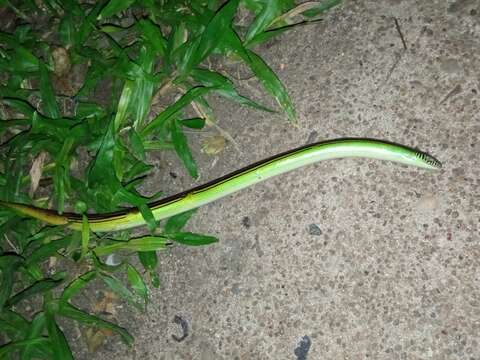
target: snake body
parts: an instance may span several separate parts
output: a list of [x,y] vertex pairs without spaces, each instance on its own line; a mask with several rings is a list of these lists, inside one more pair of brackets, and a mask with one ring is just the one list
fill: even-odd
[[[441,163],[433,157],[423,152],[407,147],[383,141],[370,139],[341,139],[312,144],[283,153],[261,161],[205,184],[184,192],[153,202],[149,206],[154,216],[157,221],[201,206],[272,177],[298,168],[306,165],[329,159],[360,157],[390,161],[432,170],[441,169]],[[131,228],[144,225],[145,221],[136,207],[120,211],[102,214],[88,214],[89,227],[94,232],[107,232]],[[66,225],[75,230],[82,230],[82,215],[71,213],[59,214],[55,211],[34,207],[29,205],[0,201],[0,205],[14,210],[20,214],[36,218],[47,223],[55,225]]]

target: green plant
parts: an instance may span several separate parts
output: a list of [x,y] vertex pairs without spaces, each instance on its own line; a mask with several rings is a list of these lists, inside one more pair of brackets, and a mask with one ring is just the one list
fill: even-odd
[[[127,231],[99,236],[90,232],[86,218],[81,232],[70,232],[59,226],[51,227],[2,209],[0,213],[1,254],[0,259],[0,327],[6,342],[0,349],[0,358],[16,353],[21,359],[44,358],[68,359],[73,357],[66,339],[57,322],[60,317],[116,333],[128,344],[134,340],[126,330],[73,305],[72,299],[94,280],[100,280],[116,295],[142,311],[148,300],[148,283],[128,256],[136,254],[153,286],[159,286],[157,251],[174,242],[187,245],[204,245],[217,241],[214,237],[182,231],[193,212],[184,213],[171,218],[159,229],[146,203],[160,195],[145,196],[136,191],[151,169],[145,157],[151,151],[175,151],[192,177],[198,177],[198,170],[184,134],[184,128],[202,129],[205,125],[215,126],[227,136],[216,124],[207,96],[216,93],[238,103],[266,111],[273,110],[238,93],[231,78],[205,65],[205,60],[212,56],[237,59],[247,65],[269,94],[273,96],[291,121],[295,121],[294,107],[283,84],[265,62],[253,51],[253,47],[297,25],[315,21],[325,11],[338,4],[340,0],[306,3],[297,7],[292,0],[192,1],[113,0],[89,3],[72,0],[18,1],[0,0],[0,9],[12,19],[0,33],[0,128],[2,139],[0,158],[0,199],[46,207],[54,206],[60,213],[71,208],[80,213],[113,211],[126,204],[137,207],[148,224],[151,235],[135,237]],[[168,90],[180,96],[161,111],[155,110]],[[124,260],[118,264],[106,264],[106,256],[116,252],[124,254]],[[247,25],[235,21],[240,6],[246,15]],[[196,116],[186,116],[189,104],[193,106]],[[118,274],[125,274],[129,286],[124,285]],[[61,259],[57,267],[48,264],[53,259]],[[35,308],[27,312],[23,305],[28,302]],[[79,271],[64,271],[75,263]],[[300,15],[302,21],[293,22]]]

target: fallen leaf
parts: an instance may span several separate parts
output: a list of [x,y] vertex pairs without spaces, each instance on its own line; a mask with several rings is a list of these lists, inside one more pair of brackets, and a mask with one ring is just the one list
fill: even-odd
[[29,172],[30,178],[31,180],[29,192],[30,197],[33,197],[34,194],[38,188],[42,175],[42,171],[45,161],[47,157],[47,153],[43,151],[38,154],[38,155],[33,161],[32,165]]
[[202,145],[202,152],[206,153],[208,155],[215,155],[223,151],[226,145],[226,140],[223,136],[217,135],[205,139]]

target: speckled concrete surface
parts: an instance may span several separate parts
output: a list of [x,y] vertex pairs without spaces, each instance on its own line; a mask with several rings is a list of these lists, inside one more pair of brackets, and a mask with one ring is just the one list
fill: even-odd
[[[349,1],[328,16],[323,23],[295,30],[260,51],[289,88],[299,113],[299,128],[287,124],[280,118],[216,100],[221,126],[230,132],[243,150],[239,153],[230,146],[215,159],[199,153],[203,182],[270,155],[313,141],[348,136],[364,136],[389,140],[424,149],[444,161],[444,171],[433,173],[383,162],[352,160],[324,162],[263,183],[202,208],[190,225],[190,230],[214,234],[222,240],[219,244],[203,249],[176,247],[161,257],[162,288],[154,292],[147,314],[129,313],[117,319],[137,337],[135,348],[129,350],[114,339],[95,354],[83,354],[78,358],[101,359],[200,359],[205,360],[228,359],[480,359],[480,142],[479,102],[480,80],[480,2],[476,1]],[[176,315],[187,322],[189,335],[179,343],[171,335],[181,336],[182,327],[173,321]],[[171,189],[190,186],[181,167]],[[256,94],[255,83],[242,83],[244,93]],[[407,49],[403,45],[393,19],[397,18]],[[198,150],[201,136],[193,140]]]

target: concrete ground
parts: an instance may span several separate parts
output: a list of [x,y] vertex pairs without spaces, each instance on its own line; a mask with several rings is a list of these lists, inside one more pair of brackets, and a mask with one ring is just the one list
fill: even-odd
[[[290,126],[282,117],[251,110],[212,97],[221,126],[231,134],[242,150],[238,153],[230,143],[216,158],[197,152],[202,183],[266,157],[310,142],[343,137],[367,137],[384,139],[419,148],[434,155],[444,163],[444,170],[434,173],[390,163],[365,160],[336,160],[311,166],[255,186],[200,209],[188,230],[218,235],[221,243],[205,248],[176,247],[161,255],[161,288],[154,291],[146,314],[131,309],[117,318],[136,338],[136,345],[130,350],[114,337],[94,354],[80,354],[78,358],[99,359],[183,360],[250,359],[453,359],[480,360],[480,142],[479,102],[480,82],[480,2],[473,0],[443,1],[386,0],[382,1],[349,1],[328,15],[322,23],[296,29],[258,51],[284,81],[298,109],[299,127]],[[158,171],[158,178],[152,180],[152,189],[168,182],[171,191],[192,186],[180,164],[175,181]],[[242,93],[258,97],[259,89],[254,82],[241,82]],[[205,135],[192,137],[193,147],[198,151]],[[182,323],[189,334],[179,343],[172,336],[182,336]],[[394,19],[404,37],[404,45]]]

